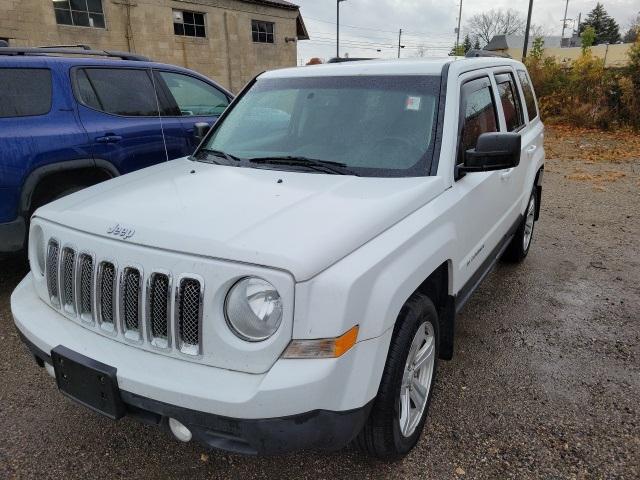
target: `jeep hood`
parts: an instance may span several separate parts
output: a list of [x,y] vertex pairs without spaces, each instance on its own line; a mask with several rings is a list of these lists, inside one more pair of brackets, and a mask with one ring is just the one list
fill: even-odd
[[[306,280],[335,263],[437,196],[445,189],[444,181],[438,177],[398,178],[373,178],[222,166],[180,159],[151,167],[105,182],[54,202],[38,210],[36,216],[85,232],[134,244],[265,266],[289,271],[297,281]],[[111,230],[118,224],[126,233],[119,237]]]

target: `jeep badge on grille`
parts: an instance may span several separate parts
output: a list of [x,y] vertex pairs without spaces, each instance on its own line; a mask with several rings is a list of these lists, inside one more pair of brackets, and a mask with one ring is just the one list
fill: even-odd
[[107,234],[115,236],[120,237],[125,240],[130,238],[134,236],[135,230],[130,228],[124,227],[118,224],[108,228],[106,232]]

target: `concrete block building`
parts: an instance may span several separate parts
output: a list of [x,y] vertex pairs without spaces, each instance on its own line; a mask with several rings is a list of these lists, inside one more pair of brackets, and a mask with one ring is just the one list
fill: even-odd
[[298,41],[309,38],[298,6],[283,0],[0,0],[0,39],[8,41],[10,46],[74,45],[85,44],[95,49],[128,51],[147,56],[157,61],[184,66],[206,75],[235,92],[258,73],[265,70],[296,65]]

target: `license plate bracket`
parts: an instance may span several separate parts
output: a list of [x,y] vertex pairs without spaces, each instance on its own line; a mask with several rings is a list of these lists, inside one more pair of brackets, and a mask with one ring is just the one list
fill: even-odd
[[125,407],[121,397],[116,375],[117,369],[80,354],[63,346],[59,345],[51,351],[51,355],[58,388],[66,396],[92,410],[114,420],[121,418],[125,415]]

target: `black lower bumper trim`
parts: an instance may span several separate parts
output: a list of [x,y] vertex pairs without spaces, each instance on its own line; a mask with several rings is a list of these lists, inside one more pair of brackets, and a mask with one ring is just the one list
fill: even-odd
[[[189,409],[165,403],[129,392],[120,389],[120,394],[126,409],[126,414],[145,423],[158,425],[168,430],[168,418],[174,418],[189,428],[194,440],[213,448],[238,453],[257,455],[274,455],[303,450],[337,450],[347,445],[360,432],[368,417],[373,401],[360,408],[347,411],[316,410],[292,416],[262,419],[235,419]],[[22,340],[27,346],[40,366],[44,366],[44,362],[51,363],[51,356],[37,347],[18,330]]]

